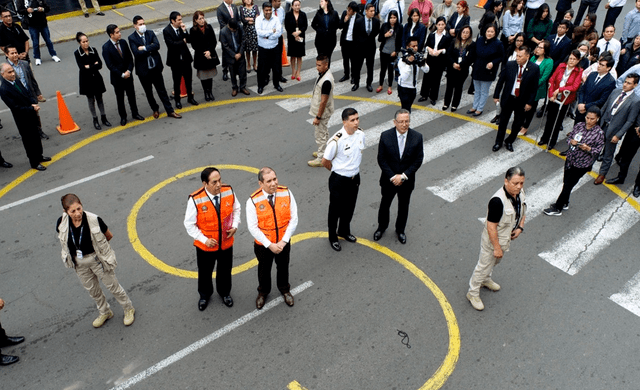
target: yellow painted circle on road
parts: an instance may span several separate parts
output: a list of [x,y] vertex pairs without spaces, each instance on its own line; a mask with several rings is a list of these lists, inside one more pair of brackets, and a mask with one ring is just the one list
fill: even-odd
[[[200,173],[205,167],[198,167],[178,174],[165,180],[148,190],[134,205],[127,219],[127,228],[130,242],[137,253],[152,266],[166,273],[182,277],[197,279],[197,272],[185,270],[171,266],[162,261],[149,251],[141,242],[137,232],[137,219],[140,210],[147,200],[157,192],[167,185],[187,176]],[[256,174],[258,174],[259,169],[252,167],[240,165],[216,165],[216,168],[223,170],[227,169],[232,170],[241,170]],[[232,276],[258,265],[256,258],[232,269]]]

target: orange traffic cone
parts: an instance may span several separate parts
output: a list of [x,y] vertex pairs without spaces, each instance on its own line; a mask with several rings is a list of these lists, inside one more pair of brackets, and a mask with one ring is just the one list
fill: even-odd
[[286,48],[284,42],[283,43],[282,60],[281,59],[282,65],[283,66],[290,66],[290,64],[288,60],[288,58],[286,54]]
[[180,97],[182,98],[187,97],[187,95],[186,86],[185,81],[183,76],[181,80],[180,91]]
[[76,124],[72,118],[65,102],[60,92],[61,91],[57,91],[57,96],[59,116],[59,124],[57,127],[57,129],[61,135],[72,133],[80,130],[80,127]]
[[481,9],[483,9],[485,4],[486,4],[487,0],[480,0],[477,5],[474,6]]

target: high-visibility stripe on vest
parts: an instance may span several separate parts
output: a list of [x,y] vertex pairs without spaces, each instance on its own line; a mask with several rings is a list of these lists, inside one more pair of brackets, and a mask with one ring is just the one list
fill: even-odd
[[[278,186],[274,198],[274,207],[269,202],[268,195],[260,189],[255,192],[250,196],[256,208],[257,219],[259,228],[272,243],[277,243],[282,239],[289,224],[291,217],[291,212],[290,208],[291,200],[288,188],[284,186]],[[262,245],[258,240],[254,240],[258,245]]]
[[198,240],[194,240],[194,246],[206,251],[216,251],[220,249],[224,250],[230,248],[234,242],[234,237],[228,238],[225,230],[223,233],[223,222],[225,218],[232,218],[235,195],[230,185],[222,185],[221,191],[219,195],[220,199],[220,213],[219,215],[212,200],[208,195],[204,187],[201,188],[190,195],[197,209],[196,225],[199,229],[207,238],[211,238],[217,241],[218,245],[211,248]]

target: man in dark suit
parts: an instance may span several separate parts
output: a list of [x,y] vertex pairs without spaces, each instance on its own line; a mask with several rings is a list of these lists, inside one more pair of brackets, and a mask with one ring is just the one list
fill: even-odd
[[571,39],[566,35],[570,27],[570,23],[563,19],[558,25],[556,34],[550,35],[546,38],[550,43],[550,52],[549,56],[553,59],[554,63],[554,71],[560,63],[564,61],[569,54],[572,46]]
[[[233,4],[233,0],[223,0],[223,2],[217,9],[216,13],[218,22],[220,27],[220,32],[225,27],[232,18],[237,20],[241,19],[239,13],[237,6]],[[229,78],[228,73],[228,66],[223,62],[222,66],[223,70],[223,81],[228,81]]]
[[373,92],[372,85],[374,73],[374,62],[377,45],[377,37],[380,31],[380,20],[374,17],[375,13],[375,6],[369,2],[365,9],[365,17],[356,20],[354,28],[355,42],[356,48],[353,55],[353,74],[354,84],[351,91],[356,91],[359,87],[359,81],[361,69],[364,62],[366,59],[367,72],[366,87],[369,92]]
[[634,92],[635,87],[637,87],[640,77],[638,74],[632,73],[625,78],[622,89],[617,89],[612,92],[603,107],[602,112],[601,126],[605,134],[605,147],[598,177],[594,181],[595,185],[602,184],[611,166],[614,154],[617,144],[629,129],[635,126],[636,119],[640,110],[640,99]]
[[373,237],[375,241],[379,241],[389,224],[389,210],[394,197],[398,194],[398,213],[395,228],[399,240],[402,244],[406,243],[405,227],[408,218],[410,198],[415,185],[415,173],[422,165],[424,157],[423,146],[423,138],[421,133],[409,128],[410,122],[410,112],[405,109],[400,109],[395,114],[394,123],[395,127],[382,133],[380,139],[377,159],[381,170],[380,184],[382,197],[378,215],[378,227]]
[[[492,150],[495,152],[501,148],[503,141],[506,149],[513,153],[514,150],[512,145],[516,138],[525,119],[525,111],[529,111],[534,103],[540,77],[539,68],[535,63],[529,61],[530,55],[530,49],[523,44],[517,52],[515,61],[509,61],[500,76],[494,92],[494,100],[496,103],[500,102],[501,110],[499,126],[494,146]],[[505,141],[506,129],[513,112],[514,120],[509,137]]]
[[182,78],[184,78],[187,95],[187,101],[193,105],[198,105],[193,96],[192,87],[192,65],[193,59],[187,44],[191,41],[185,25],[182,21],[182,17],[179,12],[174,11],[170,13],[170,24],[163,29],[163,34],[165,42],[167,46],[167,58],[166,65],[171,68],[173,83],[174,96],[176,108],[181,109],[182,105],[180,101],[180,86]]
[[355,22],[363,18],[363,16],[358,13],[358,5],[355,1],[349,2],[349,4],[347,9],[342,13],[339,26],[342,30],[340,39],[340,43],[343,61],[344,76],[338,82],[343,82],[347,80],[351,77],[351,81],[353,84],[354,78],[353,72],[350,76],[350,71],[355,71],[354,56],[353,56],[356,49],[355,42]]
[[[41,171],[47,170],[40,162],[51,161],[51,157],[43,157],[43,149],[38,129],[40,122],[37,114],[40,109],[36,99],[32,96],[20,82],[16,82],[16,74],[14,68],[7,63],[3,63],[0,67],[0,73],[3,79],[0,88],[0,96],[11,111],[22,140],[31,168]],[[5,163],[1,166],[7,167]]]
[[102,53],[105,64],[110,72],[110,80],[115,92],[122,127],[127,124],[127,114],[124,103],[124,96],[126,92],[132,116],[135,120],[144,120],[144,117],[139,114],[135,96],[135,91],[132,73],[134,65],[133,57],[126,40],[121,39],[121,32],[117,25],[111,24],[105,29],[110,39],[102,46]]
[[[235,19],[231,19],[227,25],[221,29],[219,37],[222,48],[222,64],[227,66],[231,74],[232,88],[232,96],[236,96],[239,90],[246,95],[251,94],[246,88],[247,75],[246,70],[246,65],[244,57],[244,53],[243,32],[242,28]],[[238,86],[238,76],[240,83]]]
[[175,112],[171,104],[170,99],[166,90],[162,73],[163,67],[161,57],[159,53],[160,45],[155,32],[147,30],[144,19],[137,14],[133,19],[133,25],[136,31],[131,34],[128,38],[129,43],[135,59],[135,68],[146,95],[149,104],[153,112],[153,117],[157,119],[159,116],[159,107],[153,95],[153,86],[155,88],[168,116],[179,119],[181,116]]
[[611,93],[615,88],[616,82],[615,78],[609,73],[614,64],[614,59],[610,56],[600,57],[598,64],[597,72],[591,72],[578,92],[578,105],[575,114],[576,117],[574,125],[580,122],[584,122],[587,110],[592,106],[602,107]]

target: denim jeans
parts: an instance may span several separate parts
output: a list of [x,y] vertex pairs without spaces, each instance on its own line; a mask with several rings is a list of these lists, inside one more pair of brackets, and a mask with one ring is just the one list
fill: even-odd
[[487,81],[473,80],[475,91],[473,105],[473,109],[479,112],[482,112],[489,96],[490,88],[493,81]]
[[33,53],[35,59],[40,59],[39,36],[41,34],[47,46],[50,55],[55,56],[57,55],[54,49],[53,44],[50,38],[50,32],[48,26],[40,27],[33,27],[29,26],[29,31],[31,38],[33,42]]

